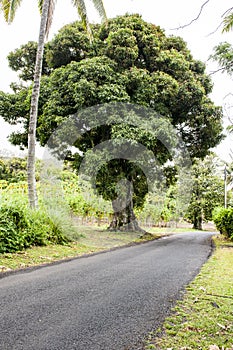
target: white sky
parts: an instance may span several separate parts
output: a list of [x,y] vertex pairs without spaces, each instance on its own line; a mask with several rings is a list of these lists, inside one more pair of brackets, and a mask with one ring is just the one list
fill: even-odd
[[[197,16],[204,1],[204,0],[187,1],[187,0],[121,0],[116,1],[104,0],[105,7],[108,17],[113,17],[117,15],[128,13],[140,13],[145,20],[161,26],[165,30],[167,35],[172,34],[181,36],[188,43],[188,47],[191,51],[194,57],[201,60],[207,64],[207,72],[209,73],[218,68],[216,64],[208,61],[208,58],[213,51],[213,47],[222,41],[227,41],[233,44],[233,31],[227,34],[222,34],[220,29],[213,34],[209,35],[215,30],[221,22],[223,13],[232,6],[232,1],[228,0],[210,0],[203,10],[200,18],[191,25],[183,29],[177,30],[172,29],[189,22]],[[4,23],[2,13],[0,21],[0,31],[2,34],[0,38],[0,90],[7,92],[10,91],[9,84],[13,81],[18,80],[16,74],[9,69],[6,58],[9,52],[15,49],[31,40],[37,41],[40,21],[37,5],[38,0],[23,0],[21,6],[16,15],[14,22],[10,26]],[[77,12],[72,6],[70,0],[57,0],[57,4],[49,39],[64,25],[78,19]],[[230,96],[228,100],[223,98],[232,91],[232,80],[227,76],[220,73],[217,73],[211,76],[214,82],[214,87],[212,98],[217,105],[231,104]],[[10,132],[13,129],[0,118],[0,149],[4,148],[13,149],[6,141],[6,137]],[[218,152],[222,158],[230,160],[228,156],[230,151],[232,136],[226,139],[218,148]],[[90,4],[89,12],[91,21],[98,21],[96,14]]]

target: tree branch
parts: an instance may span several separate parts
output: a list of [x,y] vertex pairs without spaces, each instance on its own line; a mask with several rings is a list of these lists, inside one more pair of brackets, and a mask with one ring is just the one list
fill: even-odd
[[215,30],[208,34],[207,37],[214,34],[220,29],[223,24],[223,20],[222,20]]
[[221,15],[221,19],[222,17],[223,19],[214,31],[208,34],[207,37],[214,34],[220,29],[224,22],[224,18],[229,12],[233,10],[233,7],[232,7],[228,9]]
[[224,18],[227,14],[233,10],[233,7],[232,7],[228,9],[222,14],[222,16],[220,17]]
[[[227,70],[228,68],[232,68],[232,64],[228,64],[230,65],[227,65],[216,70],[209,73],[209,75],[212,75],[216,73],[220,72],[224,71],[223,72]],[[229,72],[228,74],[230,74]]]
[[184,25],[180,26],[176,28],[171,28],[171,30],[177,30],[182,29],[189,26],[200,18],[201,15],[205,6],[209,3],[210,0],[206,0],[202,5],[199,12],[197,16],[188,23]]

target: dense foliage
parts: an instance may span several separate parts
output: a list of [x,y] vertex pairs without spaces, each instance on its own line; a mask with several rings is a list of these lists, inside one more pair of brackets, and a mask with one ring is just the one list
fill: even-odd
[[[163,31],[157,26],[145,22],[137,15],[131,15],[109,20],[107,24],[93,26],[94,39],[92,43],[89,42],[88,36],[79,22],[63,27],[52,41],[47,44],[44,67],[45,76],[42,82],[38,126],[38,138],[42,144],[45,144],[50,134],[63,119],[83,108],[102,103],[117,101],[134,103],[152,108],[164,116],[169,117],[173,125],[177,126],[188,146],[191,154],[198,157],[205,155],[208,149],[216,145],[221,140],[221,112],[208,97],[212,89],[212,84],[209,77],[205,73],[205,67],[203,63],[194,59],[183,40],[178,37],[166,37]],[[26,134],[28,119],[29,103],[31,90],[20,86],[13,95],[1,93],[0,104],[0,114],[10,123],[23,123],[25,131],[21,136],[18,132],[12,139],[14,143],[26,146]],[[28,80],[32,79],[33,56],[33,44],[30,42],[9,55],[11,67],[18,72],[23,79]],[[98,142],[102,138],[98,135]]]
[[215,208],[224,204],[224,182],[223,177],[221,173],[219,175],[219,169],[220,167],[219,160],[215,155],[211,155],[202,160],[196,159],[192,167],[193,187],[190,203],[188,210],[186,214],[186,218],[192,223],[194,228],[198,229],[202,229],[202,223],[206,221],[212,221],[212,213]]
[[223,71],[229,73],[227,74],[232,74],[233,72],[233,48],[231,44],[226,42],[223,42],[214,48],[214,52],[212,56],[211,54],[211,58],[217,62],[221,68],[219,68]]
[[233,240],[233,208],[228,208],[218,207],[220,208],[216,208],[213,214],[213,219],[217,229],[219,230],[221,234],[225,234],[226,236],[232,240]]
[[2,204],[0,208],[0,253],[5,253],[19,251],[31,246],[53,244],[63,244],[68,242],[69,240],[63,233],[61,228],[54,218],[50,217],[45,211],[35,211],[31,210],[26,207],[22,207],[22,203],[13,203],[11,202]]
[[[53,212],[49,211],[40,198],[41,205],[39,210],[34,211],[27,206],[27,184],[25,180],[26,176],[26,158],[2,158],[0,161],[0,245],[0,253],[19,251],[27,248],[31,246],[53,244],[64,244],[70,241],[75,230],[70,219],[65,212]],[[37,161],[37,176],[39,181],[41,161]],[[38,182],[38,189],[40,187]]]
[[[12,183],[22,181],[26,181],[27,177],[27,159],[25,158],[10,157],[8,158],[0,158],[0,180],[5,180],[10,183]],[[39,175],[41,163],[38,159],[36,162],[36,176],[37,180],[39,179]]]

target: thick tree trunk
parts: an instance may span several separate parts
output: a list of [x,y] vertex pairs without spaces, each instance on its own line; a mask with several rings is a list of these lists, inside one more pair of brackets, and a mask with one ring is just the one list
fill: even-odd
[[119,208],[122,205],[117,204],[116,201],[113,201],[112,204],[114,212],[112,221],[109,226],[108,230],[113,231],[122,231],[126,232],[130,231],[146,233],[139,225],[133,210],[133,205],[132,201],[125,207],[123,207],[120,211]]
[[114,212],[112,221],[108,229],[112,231],[131,231],[146,232],[140,228],[136,219],[133,209],[133,190],[132,181],[124,179],[118,182],[117,189],[118,197],[112,201],[113,212]]
[[48,21],[49,8],[51,0],[44,0],[43,5],[41,18],[39,38],[38,43],[36,60],[35,67],[34,80],[31,101],[30,117],[29,121],[28,138],[28,156],[27,165],[28,187],[28,193],[29,203],[30,207],[35,208],[37,207],[37,194],[36,190],[35,167],[35,156],[36,134],[36,130],[38,109],[38,105],[40,90],[40,83],[42,71],[42,67],[44,47],[46,32]]
[[197,212],[195,216],[194,214],[193,227],[195,229],[202,230],[202,217],[200,212],[198,212],[198,214]]

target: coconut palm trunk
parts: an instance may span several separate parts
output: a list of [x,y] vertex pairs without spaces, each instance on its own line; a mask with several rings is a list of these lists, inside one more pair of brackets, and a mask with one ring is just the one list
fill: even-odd
[[[40,84],[42,72],[42,68],[44,48],[45,40],[47,35],[48,35],[52,20],[56,0],[39,0],[39,6],[42,2],[42,10],[40,28],[35,67],[34,78],[31,100],[30,117],[29,121],[28,138],[28,154],[27,167],[28,189],[28,194],[29,204],[31,208],[37,208],[38,204],[36,186],[35,168],[36,158],[35,152],[36,144],[36,133],[38,110],[38,106],[40,91]],[[72,0],[73,4],[77,9],[82,21],[84,26],[90,34],[90,29],[85,2],[84,0]],[[107,18],[105,10],[103,4],[102,0],[92,0],[95,7],[102,19],[106,19]]]
[[42,67],[45,39],[48,32],[48,28],[49,14],[53,1],[54,0],[44,0],[42,10],[40,27],[38,43],[36,59],[33,86],[31,100],[30,117],[29,121],[28,138],[28,156],[27,165],[28,187],[28,194],[29,204],[31,208],[36,208],[38,204],[37,197],[36,185],[35,168],[35,162],[36,158],[35,154],[36,138],[36,130],[38,110],[38,104],[40,92],[40,84],[42,72]]

